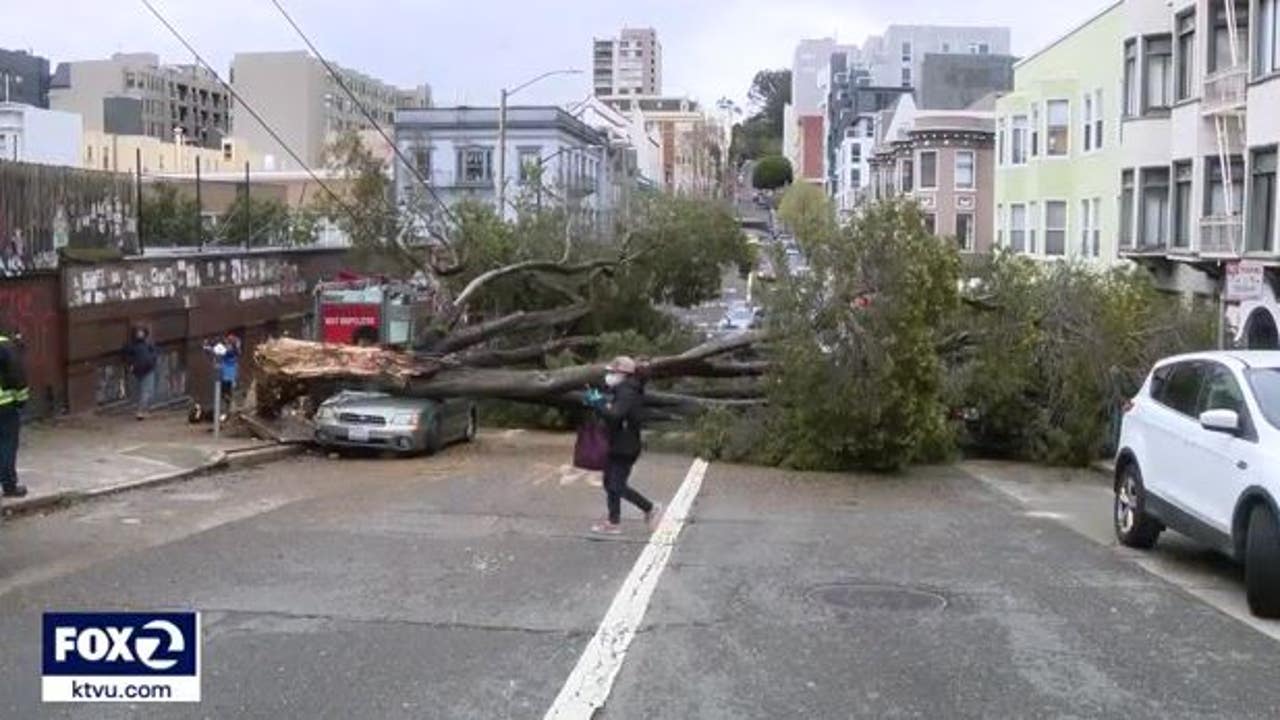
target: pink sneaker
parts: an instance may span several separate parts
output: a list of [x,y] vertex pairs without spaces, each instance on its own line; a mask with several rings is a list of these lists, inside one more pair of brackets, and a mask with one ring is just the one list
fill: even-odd
[[620,524],[614,524],[606,521],[604,522],[598,522],[592,525],[591,530],[594,533],[604,535],[622,535],[622,529]]
[[664,508],[661,502],[655,502],[649,512],[645,513],[645,521],[651,531],[656,530],[660,522]]

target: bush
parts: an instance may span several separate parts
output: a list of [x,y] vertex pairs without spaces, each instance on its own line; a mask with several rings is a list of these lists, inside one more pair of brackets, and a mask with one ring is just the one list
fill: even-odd
[[764,190],[773,190],[787,185],[793,182],[793,171],[790,161],[779,154],[762,158],[755,164],[752,175],[752,186],[757,189]]

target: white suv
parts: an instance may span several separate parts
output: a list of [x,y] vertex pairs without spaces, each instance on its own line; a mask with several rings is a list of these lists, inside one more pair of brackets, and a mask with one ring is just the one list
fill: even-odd
[[1214,548],[1245,565],[1247,602],[1255,615],[1280,618],[1280,430],[1280,351],[1223,351],[1173,357],[1159,362],[1126,408],[1116,466],[1114,515],[1116,535],[1123,545],[1150,549],[1166,526]]

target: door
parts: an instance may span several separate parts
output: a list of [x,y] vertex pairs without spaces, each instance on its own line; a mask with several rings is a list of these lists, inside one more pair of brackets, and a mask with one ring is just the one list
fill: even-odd
[[1178,363],[1172,367],[1166,379],[1153,395],[1154,402],[1146,414],[1148,434],[1142,462],[1144,484],[1150,493],[1184,511],[1191,509],[1191,486],[1193,477],[1187,466],[1192,454],[1190,443],[1193,433],[1200,431],[1197,412],[1205,364],[1199,361]]
[[1209,431],[1198,425],[1191,439],[1191,453],[1187,464],[1193,479],[1188,487],[1189,496],[1200,516],[1220,532],[1230,535],[1232,517],[1237,499],[1248,485],[1251,470],[1246,463],[1243,468],[1238,465],[1251,456],[1252,425],[1241,387],[1234,374],[1228,367],[1217,363],[1207,364],[1199,405],[1199,412],[1221,409],[1236,411],[1240,419],[1243,432],[1239,437],[1224,433]]

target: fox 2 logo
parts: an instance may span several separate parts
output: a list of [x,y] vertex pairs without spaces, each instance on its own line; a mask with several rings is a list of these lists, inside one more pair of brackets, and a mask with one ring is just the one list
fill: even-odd
[[198,612],[178,612],[174,613],[45,613],[43,617],[43,675],[48,676],[192,676],[198,672],[199,628]]

